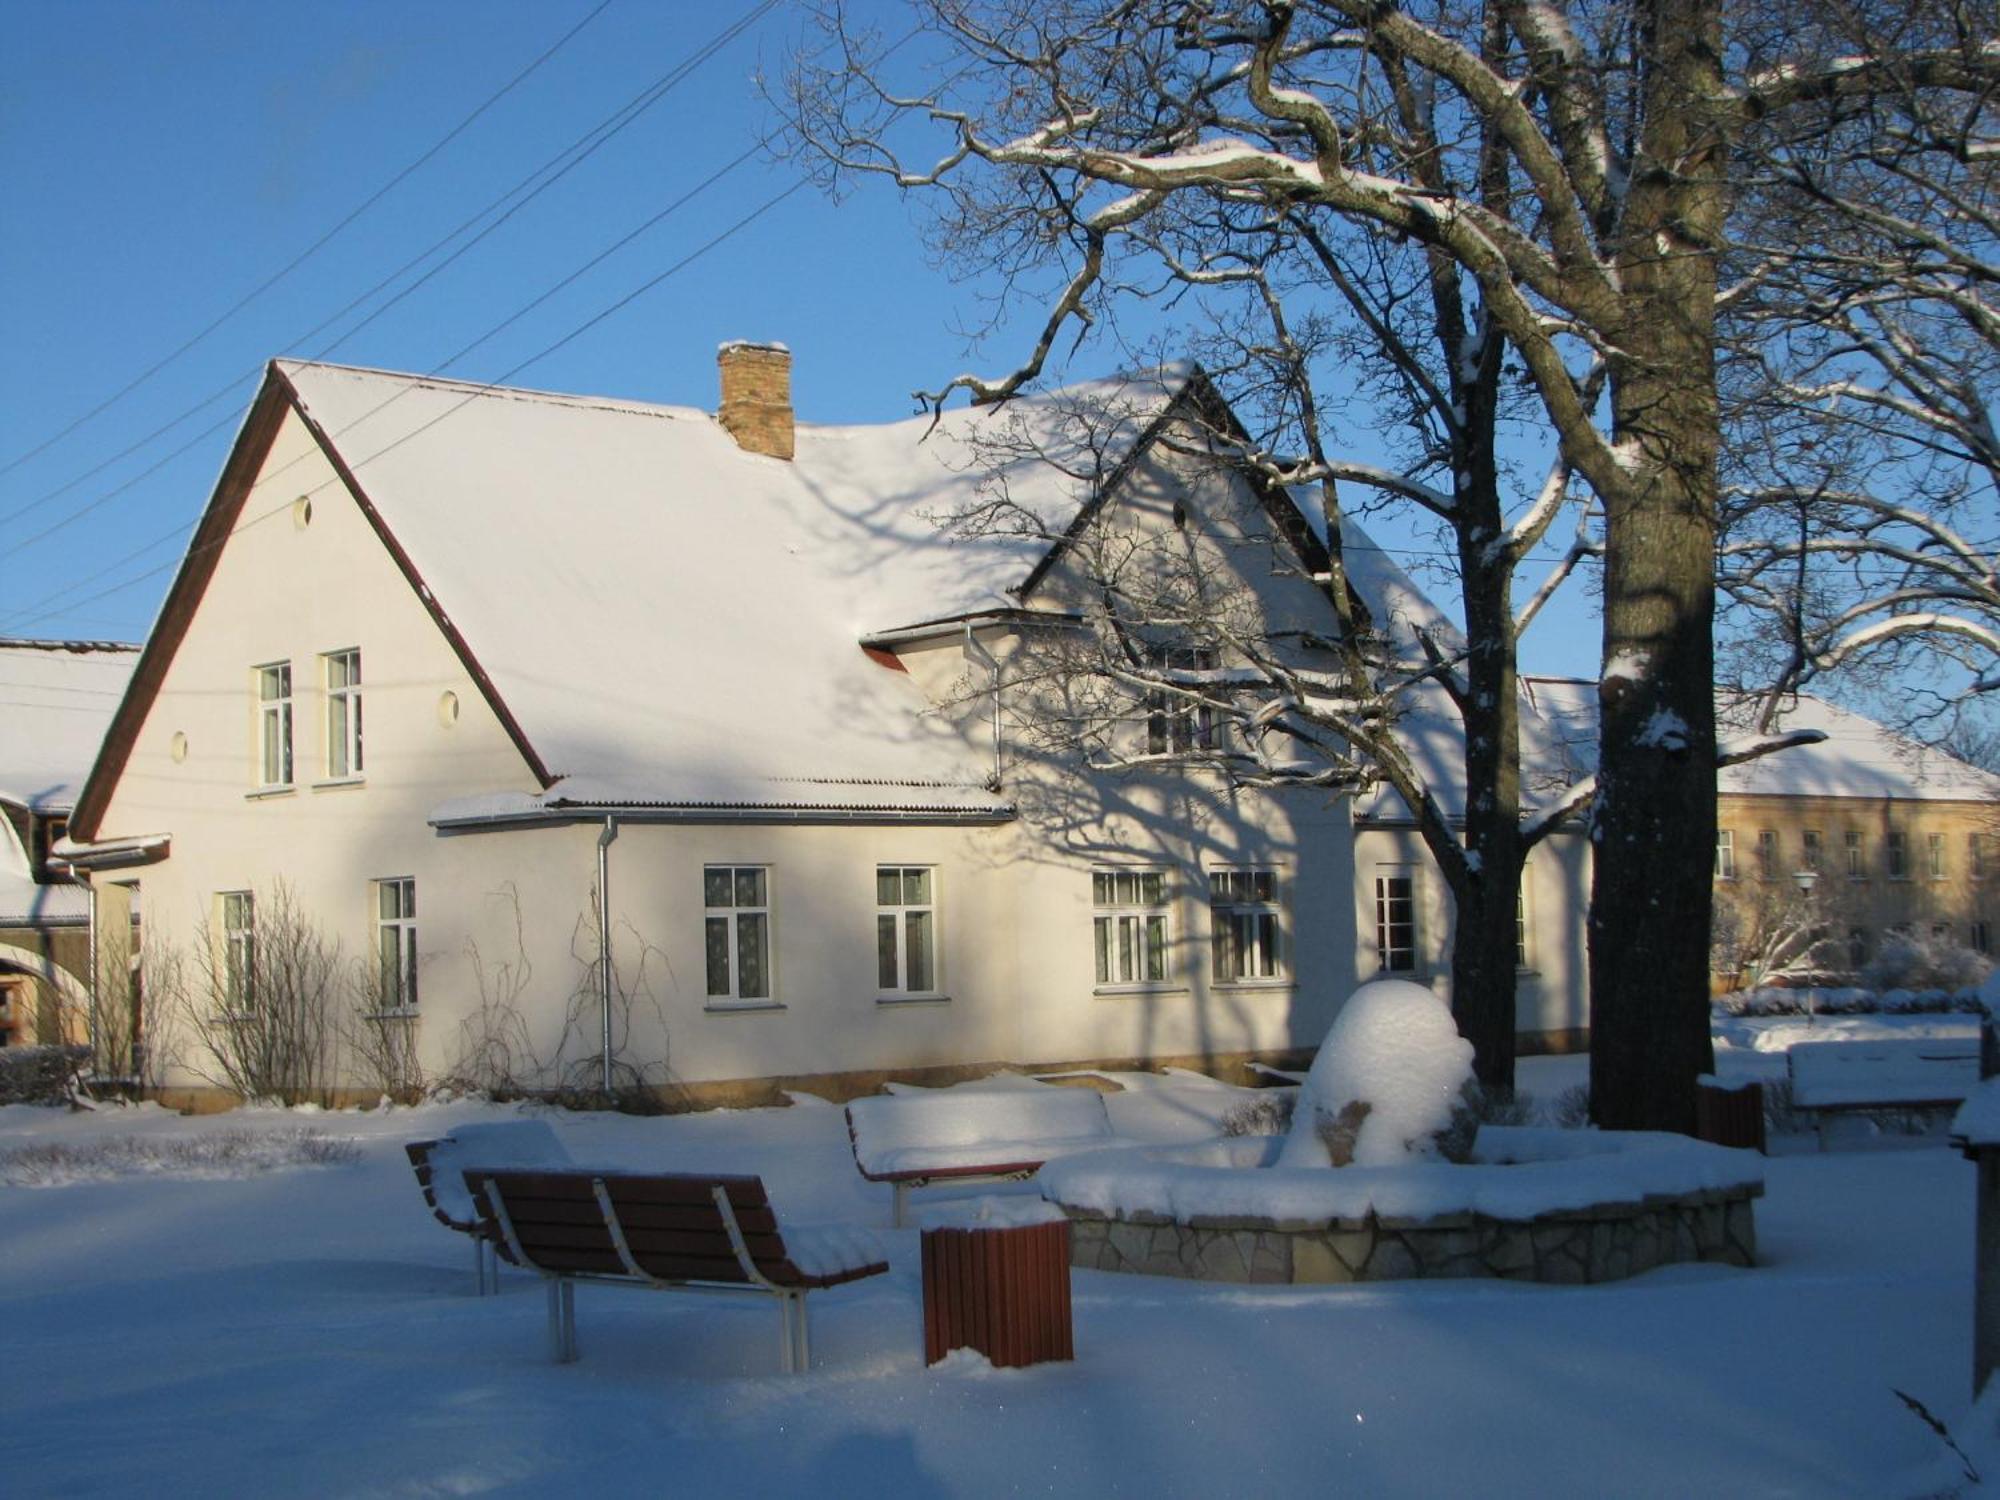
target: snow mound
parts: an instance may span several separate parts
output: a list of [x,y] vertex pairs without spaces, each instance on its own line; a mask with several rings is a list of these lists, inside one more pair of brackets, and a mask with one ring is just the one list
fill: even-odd
[[1473,1046],[1459,1036],[1447,1006],[1428,989],[1405,980],[1377,980],[1361,986],[1346,1002],[1318,1052],[1305,1081],[1291,1132],[1277,1164],[1285,1167],[1386,1166],[1437,1158],[1436,1137],[1451,1126],[1453,1110],[1472,1075]]

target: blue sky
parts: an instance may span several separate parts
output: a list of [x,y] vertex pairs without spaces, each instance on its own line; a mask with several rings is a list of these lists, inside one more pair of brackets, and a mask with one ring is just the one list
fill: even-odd
[[[0,0],[0,328],[0,577],[0,635],[142,637],[267,358],[280,354],[712,407],[715,345],[730,338],[782,339],[795,351],[795,401],[803,421],[887,421],[911,411],[910,393],[970,365],[1000,369],[1027,347],[1026,315],[974,345],[992,310],[979,285],[956,284],[923,254],[917,209],[885,186],[832,203],[808,185],[766,208],[798,179],[754,146],[769,122],[753,78],[781,66],[799,23],[784,5],[758,16],[600,148],[423,285],[356,327],[468,238],[463,236],[342,316],[340,311],[489,207],[757,9],[756,0],[710,5],[616,0],[593,17],[597,0],[406,5],[367,0],[304,9],[218,0],[152,4]],[[1595,673],[1597,629],[1580,603],[1530,636],[1527,664],[1544,671]],[[324,244],[312,247],[581,21],[559,51]],[[722,169],[729,171],[562,290],[449,365],[465,348]],[[1096,375],[1122,362],[1113,344],[1081,349],[1066,373]],[[661,282],[543,359],[536,356],[663,272]],[[191,346],[65,436],[56,435],[193,339]],[[207,333],[208,327],[309,249],[305,260]],[[1380,527],[1390,548],[1431,545]],[[721,244],[672,269],[753,214]]]

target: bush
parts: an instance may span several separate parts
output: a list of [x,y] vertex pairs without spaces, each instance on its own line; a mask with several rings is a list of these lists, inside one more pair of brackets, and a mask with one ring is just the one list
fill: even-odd
[[1984,957],[1947,938],[1925,936],[1914,933],[1893,933],[1885,939],[1878,954],[1865,965],[1860,976],[1865,986],[1880,991],[1920,990],[1975,991],[1992,966]]
[[236,1131],[180,1137],[118,1136],[83,1142],[43,1142],[0,1153],[0,1183],[16,1186],[48,1186],[137,1175],[164,1175],[198,1177],[236,1177],[290,1166],[346,1164],[360,1159],[360,1147],[351,1140],[329,1137],[307,1128],[255,1133]]
[[17,1104],[54,1105],[68,1102],[72,1098],[74,1077],[89,1057],[89,1048],[73,1045],[42,1045],[0,1049],[0,1105]]
[[1272,1089],[1233,1107],[1221,1122],[1223,1135],[1232,1137],[1285,1135],[1290,1130],[1297,1099],[1297,1091],[1293,1089]]

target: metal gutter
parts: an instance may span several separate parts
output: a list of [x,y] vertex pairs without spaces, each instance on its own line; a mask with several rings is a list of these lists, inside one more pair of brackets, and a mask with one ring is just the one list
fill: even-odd
[[1018,813],[1012,806],[990,809],[796,808],[704,806],[664,807],[621,805],[614,807],[551,808],[524,812],[426,820],[442,835],[599,823],[607,815],[634,824],[723,824],[746,823],[810,825],[870,824],[996,825],[1014,820]]

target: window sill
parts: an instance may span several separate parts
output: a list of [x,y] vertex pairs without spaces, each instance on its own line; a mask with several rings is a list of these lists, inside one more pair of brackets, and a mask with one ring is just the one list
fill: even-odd
[[1213,980],[1210,988],[1221,991],[1278,991],[1291,990],[1297,988],[1297,981],[1290,977]]
[[365,787],[366,781],[364,776],[351,776],[325,779],[311,783],[311,790],[315,792]]
[[928,1006],[947,1005],[951,1003],[951,996],[939,993],[910,994],[878,995],[875,1000],[876,1006],[891,1008],[915,1006]]
[[296,795],[297,787],[291,784],[283,784],[257,788],[245,793],[245,799],[254,801],[286,797]]
[[414,1007],[399,1008],[362,1013],[362,1019],[370,1021],[415,1021],[421,1013]]
[[1190,994],[1190,989],[1186,984],[1159,983],[1111,984],[1094,986],[1093,996],[1108,998],[1117,998],[1139,996],[1168,996]]
[[782,1011],[788,1008],[783,1002],[763,999],[735,1000],[724,998],[711,998],[704,1004],[704,1010],[709,1013],[740,1013]]

